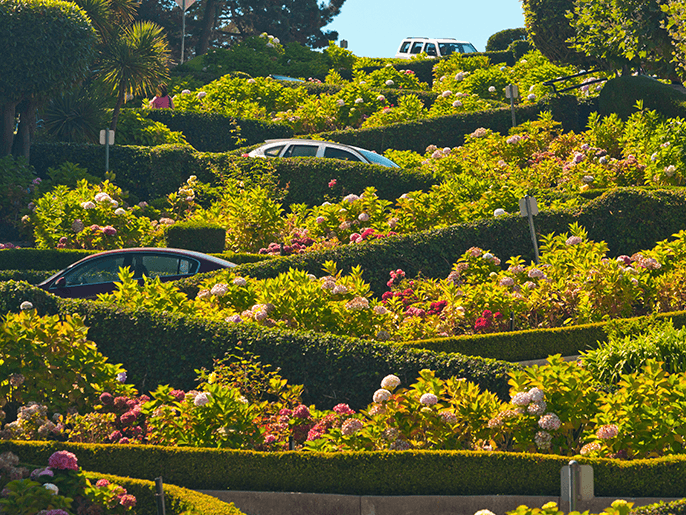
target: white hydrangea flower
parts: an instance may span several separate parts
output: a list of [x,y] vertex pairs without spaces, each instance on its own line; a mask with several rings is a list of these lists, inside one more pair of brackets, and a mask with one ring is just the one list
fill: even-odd
[[390,374],[383,378],[381,382],[381,388],[391,391],[400,385],[401,381],[396,375]]
[[392,396],[391,392],[387,390],[382,388],[383,389],[378,389],[373,395],[373,401],[376,403],[381,403],[387,401]]

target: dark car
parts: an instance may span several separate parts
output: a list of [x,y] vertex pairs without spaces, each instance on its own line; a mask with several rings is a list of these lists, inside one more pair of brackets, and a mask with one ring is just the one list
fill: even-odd
[[134,272],[134,278],[142,280],[143,276],[151,278],[159,277],[161,281],[172,281],[204,272],[234,267],[234,263],[202,253],[183,249],[161,248],[130,248],[107,251],[90,256],[78,261],[39,284],[41,288],[61,297],[74,298],[94,298],[99,294],[115,291],[114,281],[118,281],[119,268],[128,267]]

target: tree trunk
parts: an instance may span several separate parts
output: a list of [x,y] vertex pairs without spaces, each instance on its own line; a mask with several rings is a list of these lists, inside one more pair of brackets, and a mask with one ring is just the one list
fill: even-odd
[[196,55],[202,55],[206,53],[209,47],[209,43],[215,24],[217,5],[217,0],[207,0],[205,6],[202,24],[202,29],[196,48]]
[[35,132],[36,126],[36,116],[37,104],[34,100],[30,100],[23,104],[20,113],[20,121],[17,136],[14,141],[12,152],[14,156],[22,156],[28,161],[30,157],[30,151],[31,141]]
[[0,144],[0,157],[11,155],[14,135],[15,113],[15,109],[18,102],[10,102],[1,106],[2,108],[2,128],[0,132],[1,136]]
[[123,86],[121,86],[119,92],[118,96],[117,101],[113,110],[113,114],[111,124],[109,129],[115,132],[121,107],[123,104],[126,94]]

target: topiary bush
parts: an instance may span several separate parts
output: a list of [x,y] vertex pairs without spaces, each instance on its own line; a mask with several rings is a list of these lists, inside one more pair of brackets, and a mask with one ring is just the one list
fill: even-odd
[[633,113],[637,111],[637,102],[642,102],[643,108],[657,111],[666,117],[673,118],[686,118],[686,94],[664,83],[645,75],[637,76],[620,76],[607,81],[600,94],[598,104],[599,115],[606,116],[615,113],[625,120]]
[[487,41],[486,48],[486,52],[507,50],[512,42],[522,40],[526,40],[527,36],[526,28],[521,28],[505,29],[491,35]]
[[168,247],[184,249],[207,253],[220,253],[224,251],[226,235],[226,230],[222,227],[207,223],[188,221],[190,222],[178,222],[168,228],[166,232],[166,242]]

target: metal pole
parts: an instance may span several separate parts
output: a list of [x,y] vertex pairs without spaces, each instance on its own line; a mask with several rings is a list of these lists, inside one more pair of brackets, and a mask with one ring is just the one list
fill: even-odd
[[516,125],[516,116],[514,104],[514,94],[510,94],[510,102],[512,121],[512,126],[515,127]]
[[108,172],[109,170],[109,142],[110,138],[109,137],[110,129],[108,128],[106,129],[105,130],[105,164],[105,171]]
[[181,55],[180,62],[182,65],[184,61],[185,45],[185,16],[186,4],[186,0],[182,0],[182,6],[181,4],[182,12],[182,32],[181,51]]
[[166,515],[164,496],[163,481],[162,476],[155,478],[155,483],[156,491],[155,495],[157,507],[157,515]]
[[577,502],[579,494],[579,463],[575,460],[569,461],[569,511],[572,512],[577,510]]
[[525,196],[526,207],[529,223],[532,241],[533,243],[535,255],[535,263],[538,264],[539,262],[539,253],[535,231],[532,212],[530,202],[530,195]]

